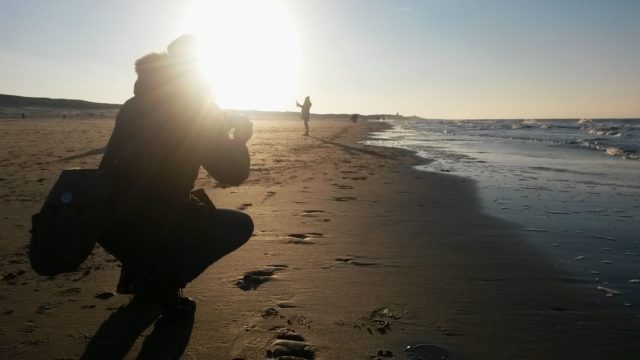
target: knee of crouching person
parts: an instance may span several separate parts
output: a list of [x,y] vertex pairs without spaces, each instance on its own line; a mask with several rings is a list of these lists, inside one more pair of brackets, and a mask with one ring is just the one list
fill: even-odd
[[245,213],[241,213],[241,217],[239,220],[241,221],[245,236],[245,242],[249,240],[249,239],[252,235],[254,230],[254,224],[252,219],[249,215]]

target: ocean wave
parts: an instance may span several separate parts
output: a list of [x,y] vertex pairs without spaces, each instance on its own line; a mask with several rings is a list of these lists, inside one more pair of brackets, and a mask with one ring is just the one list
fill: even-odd
[[624,157],[625,155],[625,151],[619,148],[613,147],[608,147],[606,148],[605,149],[605,153],[610,156]]
[[596,150],[610,156],[628,159],[640,159],[640,119],[598,119],[594,120],[588,119],[506,119],[502,120],[438,120],[409,123],[403,123],[403,125],[429,135],[431,140],[451,142],[480,141],[511,141],[547,144],[551,146],[565,146],[588,150]]
[[620,136],[621,134],[620,128],[616,126],[598,126],[594,127],[588,127],[584,129],[590,134],[598,136]]
[[596,140],[591,139],[589,140],[584,140],[579,143],[580,146],[587,149],[600,151],[604,152],[608,156],[618,157],[623,159],[638,160],[640,159],[640,152],[631,149],[627,149],[609,144],[601,143]]
[[523,123],[515,123],[511,125],[511,128],[514,129],[523,129],[532,128],[536,128],[539,126],[535,126],[531,123],[527,123],[521,122]]

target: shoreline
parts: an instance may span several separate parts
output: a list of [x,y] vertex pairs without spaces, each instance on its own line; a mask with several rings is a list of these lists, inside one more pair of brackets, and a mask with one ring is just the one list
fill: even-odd
[[[379,126],[372,122],[352,125],[347,120],[311,120],[311,136],[303,137],[301,120],[255,120],[256,132],[249,145],[252,156],[252,176],[240,187],[220,188],[202,171],[196,185],[205,188],[218,207],[241,209],[252,216],[256,225],[254,236],[244,247],[219,261],[186,288],[185,294],[198,302],[193,333],[183,358],[262,359],[280,333],[294,334],[315,348],[315,359],[322,359],[405,358],[404,348],[420,344],[435,345],[423,351],[446,351],[452,359],[567,359],[636,358],[640,351],[639,319],[600,304],[601,297],[567,285],[541,252],[524,242],[515,225],[482,213],[475,183],[470,179],[412,169],[421,160],[406,150],[366,146],[358,143]],[[37,358],[79,357],[92,334],[120,305],[128,303],[129,297],[118,295],[102,300],[93,296],[114,290],[119,268],[114,259],[98,249],[79,272],[48,279],[36,276],[20,256],[21,247],[28,239],[28,215],[37,209],[60,169],[73,166],[92,167],[101,159],[98,154],[66,161],[57,160],[104,146],[111,131],[107,123],[85,122],[66,127],[43,122],[28,128],[16,127],[10,156],[21,156],[2,168],[5,187],[0,205],[11,214],[3,222],[1,275],[14,274],[0,294],[1,319],[0,356]],[[254,290],[243,291],[235,282],[254,271],[265,271],[263,281]],[[127,358],[133,358],[140,348],[140,340]],[[20,146],[32,146],[34,150],[22,150]],[[65,139],[76,139],[72,147]]]
[[[476,180],[482,207],[485,212],[499,218],[516,223],[529,244],[539,249],[554,262],[553,266],[565,270],[565,277],[574,287],[578,283],[595,293],[600,293],[603,304],[613,304],[635,316],[634,307],[638,306],[640,288],[636,285],[638,277],[638,245],[634,223],[639,214],[640,204],[637,200],[638,188],[632,180],[639,174],[633,161],[608,157],[596,152],[566,148],[556,149],[536,143],[503,141],[504,135],[489,138],[468,136],[438,136],[440,128],[425,125],[425,132],[416,137],[423,139],[412,144],[411,148],[421,151],[420,157],[433,157],[433,163],[417,166],[419,170],[441,172]],[[377,139],[366,143],[401,146],[413,136],[401,136],[405,128],[416,130],[413,126],[396,122],[397,129],[391,132],[376,134]],[[607,288],[613,291],[607,292],[601,288]]]

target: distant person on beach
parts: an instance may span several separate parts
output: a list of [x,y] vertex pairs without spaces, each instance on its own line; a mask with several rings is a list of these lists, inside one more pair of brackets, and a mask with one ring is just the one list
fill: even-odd
[[[201,166],[219,182],[228,185],[240,185],[249,175],[250,160],[246,143],[253,134],[252,123],[245,118],[232,119],[225,116],[214,103],[208,100],[210,89],[198,68],[195,56],[197,43],[195,37],[184,35],[172,42],[166,52],[149,54],[137,60],[135,66],[138,77],[134,87],[134,96],[123,105],[116,118],[115,126],[100,166],[110,177],[111,185],[106,230],[100,244],[123,264],[117,292],[135,295],[133,299],[145,303],[159,305],[165,318],[194,315],[195,301],[182,296],[182,289],[215,262],[244,244],[253,233],[253,222],[249,216],[239,211],[216,208],[202,189],[192,191]],[[233,128],[233,137],[228,136]]]
[[357,114],[353,114],[351,117],[352,124],[353,122],[354,124],[357,123],[358,119],[358,115]]
[[308,124],[310,116],[310,109],[312,105],[311,101],[309,96],[306,96],[303,104],[302,105],[296,101],[296,105],[301,108],[301,119],[303,119],[305,127],[305,136],[309,136],[309,129]]

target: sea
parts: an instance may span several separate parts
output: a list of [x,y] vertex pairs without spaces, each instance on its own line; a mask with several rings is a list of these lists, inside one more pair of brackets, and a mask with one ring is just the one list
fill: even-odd
[[445,120],[413,118],[400,118],[386,121],[394,126],[388,130],[373,134],[366,144],[407,149],[425,159],[425,164],[417,166],[420,171],[443,172],[474,180],[485,212],[516,224],[522,231],[526,240],[543,251],[563,276],[562,280],[601,295],[602,302],[617,307],[625,307],[640,317],[640,119],[569,119]]

